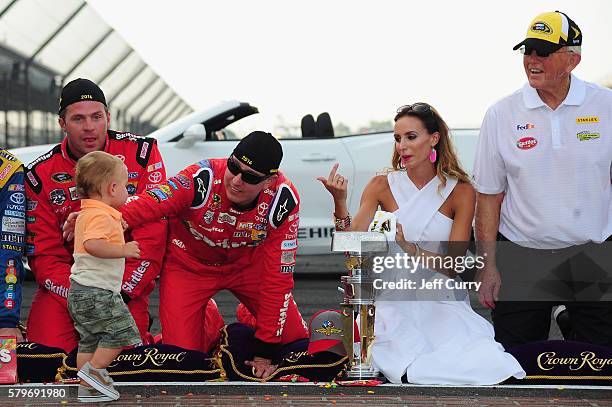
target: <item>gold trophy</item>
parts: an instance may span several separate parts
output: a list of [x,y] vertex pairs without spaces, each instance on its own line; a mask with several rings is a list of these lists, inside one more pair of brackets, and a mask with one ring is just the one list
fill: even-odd
[[[332,252],[343,252],[347,254],[346,266],[348,271],[348,275],[342,276],[341,280],[343,287],[344,298],[341,307],[343,319],[343,342],[349,361],[349,367],[346,373],[347,379],[369,379],[381,377],[380,372],[374,368],[371,362],[371,346],[374,340],[374,331],[375,313],[372,263],[371,258],[375,255],[386,254],[388,249],[387,239],[383,233],[377,232],[335,232],[332,241]],[[360,338],[358,347],[355,346],[354,329],[355,321],[358,321]]]

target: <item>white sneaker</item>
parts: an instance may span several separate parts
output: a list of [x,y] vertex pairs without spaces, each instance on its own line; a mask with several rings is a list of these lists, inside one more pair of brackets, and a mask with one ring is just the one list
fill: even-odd
[[118,391],[114,388],[112,380],[106,369],[96,369],[91,366],[89,362],[86,362],[80,370],[78,371],[77,376],[86,382],[101,393],[107,396],[113,400],[119,399],[120,395]]
[[109,397],[102,393],[97,390],[83,380],[81,384],[79,384],[78,389],[78,402],[97,402],[114,401],[114,399]]

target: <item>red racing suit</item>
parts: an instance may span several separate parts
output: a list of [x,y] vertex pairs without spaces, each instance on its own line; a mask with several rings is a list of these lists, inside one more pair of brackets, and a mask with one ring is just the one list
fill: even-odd
[[[27,325],[28,340],[70,351],[77,345],[79,338],[67,309],[67,299],[70,271],[73,260],[73,242],[65,242],[62,236],[62,226],[69,214],[80,209],[80,201],[76,192],[75,179],[76,161],[69,151],[66,139],[60,144],[28,165],[26,173],[27,215],[26,248],[29,264],[39,286],[33,301]],[[141,253],[140,259],[127,259],[122,284],[122,295],[135,320],[142,338],[146,340],[149,323],[148,298],[155,285],[155,278],[159,275],[166,243],[167,221],[156,218],[154,222],[132,230],[131,235],[126,235],[126,240],[138,240]],[[166,179],[164,164],[154,139],[108,130],[104,151],[122,159],[128,170],[128,194],[133,195],[153,188]]]
[[205,303],[221,289],[229,289],[243,303],[256,318],[255,355],[272,360],[280,344],[308,337],[307,328],[292,297],[293,273],[295,266],[299,217],[299,197],[293,184],[280,172],[276,183],[260,193],[251,210],[240,210],[232,206],[225,193],[224,176],[227,166],[226,159],[210,159],[190,166],[158,187],[138,196],[121,209],[125,219],[130,226],[167,216],[169,221],[168,247],[160,282],[160,317],[164,342],[189,349],[204,350],[203,338]]

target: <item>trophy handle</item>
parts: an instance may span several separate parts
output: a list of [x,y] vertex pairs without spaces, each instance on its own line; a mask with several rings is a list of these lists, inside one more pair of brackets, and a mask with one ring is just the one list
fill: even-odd
[[349,366],[353,364],[354,360],[354,320],[352,306],[348,306],[343,304],[341,307],[342,312],[343,330],[343,344],[346,351],[349,362]]

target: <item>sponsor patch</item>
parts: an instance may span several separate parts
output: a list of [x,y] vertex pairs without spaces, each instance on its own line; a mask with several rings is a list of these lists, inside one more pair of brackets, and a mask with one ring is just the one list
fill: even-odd
[[3,150],[0,150],[0,156],[10,161],[16,161],[18,160],[9,153]]
[[193,182],[195,191],[193,200],[190,207],[196,209],[201,207],[205,204],[208,199],[211,190],[212,172],[211,168],[200,168],[193,176]]
[[234,225],[236,224],[236,217],[231,215],[227,213],[222,212],[218,214],[217,222],[221,224],[223,223],[227,223],[233,226]]
[[253,222],[239,222],[236,228],[238,230],[245,230],[252,229],[253,227]]
[[126,189],[129,195],[133,195],[135,194],[137,189],[136,188],[133,184],[129,183],[126,185]]
[[66,183],[70,182],[74,179],[73,178],[70,174],[64,172],[61,172],[57,173],[53,173],[51,177],[55,182],[60,183]]
[[214,218],[214,212],[212,211],[208,211],[203,215],[203,219],[205,223],[210,224],[213,222]]
[[127,132],[123,133],[119,133],[115,135],[115,139],[117,140],[121,140],[125,138],[126,138],[130,141],[135,142],[139,140],[144,138],[143,136],[139,136],[131,133],[130,132]]
[[213,201],[209,206],[210,209],[215,211],[221,208],[221,198],[219,194],[215,193],[214,193],[212,197],[212,201]]
[[161,201],[169,199],[168,198],[168,197],[162,190],[158,189],[152,189],[151,192],[157,196]]
[[39,185],[38,181],[37,181],[35,176],[34,176],[33,172],[29,171],[27,174],[27,177],[33,187],[35,187]]
[[158,198],[156,194],[149,190],[147,190],[146,193],[147,194],[151,197],[158,203],[160,203],[160,199]]
[[2,232],[11,233],[23,234],[25,231],[25,219],[6,216],[2,216]]
[[118,155],[114,155],[118,158],[123,162],[125,162],[125,156],[120,154],[116,154]]
[[170,197],[174,196],[173,195],[172,188],[171,190],[170,186],[162,184],[163,185],[159,185],[159,189],[161,189],[164,193]]
[[283,273],[294,273],[295,269],[295,265],[281,265],[280,268],[280,272]]
[[535,125],[531,123],[528,123],[524,124],[518,124],[516,125],[516,129],[517,131],[521,131],[533,129],[535,128]]
[[297,248],[297,239],[293,239],[289,240],[285,240],[281,242],[280,249],[283,250],[292,250]]
[[234,232],[233,235],[234,238],[250,237],[250,233],[247,231],[240,231],[238,232]]
[[182,249],[185,250],[186,246],[185,245],[181,240],[177,239],[173,239],[172,242],[173,244]]
[[55,189],[50,192],[50,193],[49,197],[52,204],[60,206],[66,201],[66,194],[64,190],[62,189]]
[[[71,186],[73,187],[69,187],[69,189],[70,199],[73,201],[79,200],[80,198],[77,192],[77,190],[76,186]],[[128,185],[129,187],[129,184]]]
[[588,131],[585,131],[577,133],[577,136],[578,140],[583,141],[591,140],[600,138],[600,133],[597,133]]
[[27,209],[28,211],[32,211],[35,210],[38,204],[38,201],[34,200],[30,200],[28,201],[27,202]]
[[296,255],[296,253],[295,249],[290,251],[281,251],[281,263],[284,264],[294,264],[296,260],[295,253]]
[[192,183],[190,179],[185,176],[181,174],[179,174],[172,178],[174,179],[183,187],[186,189],[191,189]]
[[261,241],[265,239],[267,235],[267,233],[268,232],[264,231],[253,230],[255,229],[251,230],[251,240],[256,241]]
[[257,209],[260,216],[265,216],[267,211],[269,207],[268,203],[264,202],[263,202],[258,205]]
[[269,220],[272,227],[277,228],[288,218],[289,214],[297,207],[298,201],[290,187],[283,183],[278,190],[270,211]]
[[10,164],[6,164],[6,166],[0,173],[0,179],[4,179],[10,173],[13,168],[14,167]]
[[140,155],[139,153],[140,158],[144,159],[146,158],[150,143],[145,141],[145,142],[142,143],[142,146],[140,150]]
[[576,124],[595,123],[599,123],[599,117],[597,116],[589,116],[585,117],[577,117],[576,120]]
[[137,172],[129,172],[128,175],[128,179],[135,179],[139,177],[139,173]]
[[[21,247],[13,244],[9,244],[3,243],[2,245],[2,249],[5,250],[13,251],[17,252],[21,252]],[[33,246],[32,249],[28,251],[28,254],[33,254]]]
[[202,229],[210,233],[222,233],[224,232],[224,228],[220,228],[215,226],[209,227],[204,227],[201,225],[199,225]]
[[24,194],[20,192],[16,192],[18,193],[12,193],[10,196],[10,201],[18,205],[20,205],[24,203],[26,199]]
[[170,179],[166,181],[168,182],[167,183],[172,189],[177,190],[178,190],[178,187],[176,183]]
[[4,213],[5,215],[10,216],[24,218],[25,216],[25,212],[19,211],[9,210],[5,210]]
[[161,181],[163,177],[161,173],[162,172],[156,171],[150,174],[149,174],[148,178],[150,182],[154,183],[158,184],[157,183],[161,182]]
[[11,191],[24,191],[25,189],[24,185],[20,184],[12,184],[8,186],[8,190]]
[[4,242],[20,244],[20,243],[24,243],[24,237],[22,234],[10,233],[2,233],[1,240]]
[[162,168],[162,162],[156,162],[158,163],[151,164],[147,166],[147,172],[152,172]]
[[533,24],[529,29],[537,34],[552,35],[553,31],[549,25],[546,22],[542,21],[538,21]]
[[520,139],[519,139],[516,144],[519,149],[525,150],[530,149],[536,146],[537,145],[537,141],[535,138],[531,137],[525,137]]

